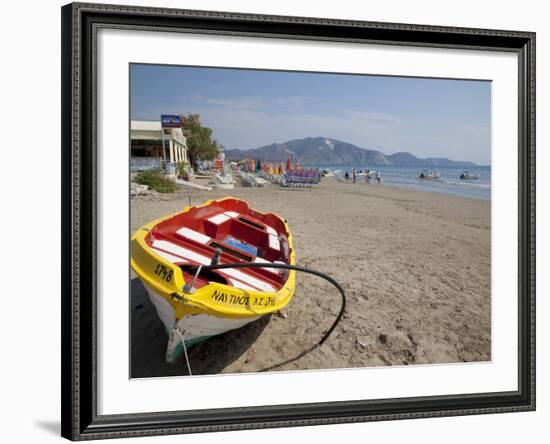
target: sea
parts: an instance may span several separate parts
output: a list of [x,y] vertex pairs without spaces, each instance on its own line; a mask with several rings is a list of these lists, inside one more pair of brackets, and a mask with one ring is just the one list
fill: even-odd
[[[440,173],[440,178],[433,180],[423,180],[418,177],[424,169],[416,167],[380,166],[372,167],[365,165],[303,165],[307,167],[339,171],[343,174],[347,171],[351,175],[354,167],[357,172],[361,170],[380,171],[382,179],[384,185],[431,192],[442,193],[457,196],[487,200],[491,200],[491,166],[471,166],[466,169],[470,174],[480,176],[474,180],[461,180],[460,176],[465,170],[464,168],[448,167],[441,167],[432,169]],[[357,179],[364,182],[366,178],[362,176]],[[376,184],[376,180],[371,180],[371,184]]]

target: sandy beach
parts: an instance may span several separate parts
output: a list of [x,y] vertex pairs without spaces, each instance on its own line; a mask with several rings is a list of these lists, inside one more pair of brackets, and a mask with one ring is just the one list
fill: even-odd
[[[296,292],[291,302],[283,311],[284,315],[272,314],[244,327],[210,339],[191,348],[189,355],[194,374],[254,372],[275,366],[276,370],[317,369],[486,361],[491,360],[490,224],[491,202],[373,184],[338,182],[331,177],[311,189],[287,189],[275,185],[265,188],[246,188],[238,186],[228,191],[179,191],[173,194],[153,194],[131,198],[131,232],[150,220],[179,210],[186,206],[225,196],[246,199],[252,207],[261,211],[274,212],[287,219],[294,238],[297,264],[328,273],[344,286],[348,301],[345,317],[325,344],[298,360],[281,366],[277,365],[297,355],[317,342],[335,318],[340,307],[340,297],[333,286],[314,276],[298,273]],[[183,358],[171,365],[164,362],[167,336],[139,280],[131,275],[132,378],[188,374]]]

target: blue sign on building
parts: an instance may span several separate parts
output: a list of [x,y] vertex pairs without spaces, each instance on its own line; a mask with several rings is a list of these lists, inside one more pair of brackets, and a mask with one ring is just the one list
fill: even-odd
[[180,128],[182,123],[179,115],[161,115],[161,122],[162,128]]

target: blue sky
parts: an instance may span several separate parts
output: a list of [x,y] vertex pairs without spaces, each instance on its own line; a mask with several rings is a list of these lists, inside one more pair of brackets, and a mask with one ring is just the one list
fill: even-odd
[[338,139],[365,148],[379,150],[387,154],[403,151],[408,151],[419,157],[446,157],[456,160],[468,160],[484,165],[490,165],[491,83],[486,81],[476,81],[311,73],[150,65],[133,64],[130,69],[131,77],[131,119],[158,120],[161,114],[198,113],[203,123],[213,129],[214,137],[227,148],[246,149],[299,138],[321,136]]

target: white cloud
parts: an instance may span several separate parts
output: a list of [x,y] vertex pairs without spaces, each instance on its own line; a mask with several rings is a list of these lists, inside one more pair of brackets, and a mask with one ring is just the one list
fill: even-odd
[[331,112],[318,111],[314,101],[298,96],[270,98],[251,96],[243,96],[235,98],[218,98],[195,96],[190,100],[180,105],[174,112],[193,113],[200,113],[203,123],[213,128],[215,138],[227,148],[248,149],[279,142],[307,137],[323,136],[338,139],[365,148],[376,149],[388,154],[403,151],[408,151],[419,157],[448,157],[455,160],[469,160],[485,164],[490,162],[489,146],[490,142],[490,130],[488,126],[462,124],[443,127],[424,121],[408,121],[394,115],[373,110],[359,110],[335,109]]
[[205,98],[195,97],[195,100],[209,105],[218,106],[236,110],[248,110],[263,111],[267,109],[272,110],[279,108],[298,108],[306,103],[306,99],[298,96],[279,97],[271,98],[255,96],[240,96],[242,97],[230,98]]
[[243,148],[250,148],[297,138],[322,135],[340,139],[364,146],[380,145],[379,140],[387,130],[400,125],[400,120],[386,113],[346,110],[334,110],[332,114],[314,112],[315,106],[305,98],[297,96],[274,98],[247,96],[235,98],[202,98],[197,96],[193,99],[197,107],[192,111],[199,113],[204,123],[212,127],[218,140],[228,147]]

